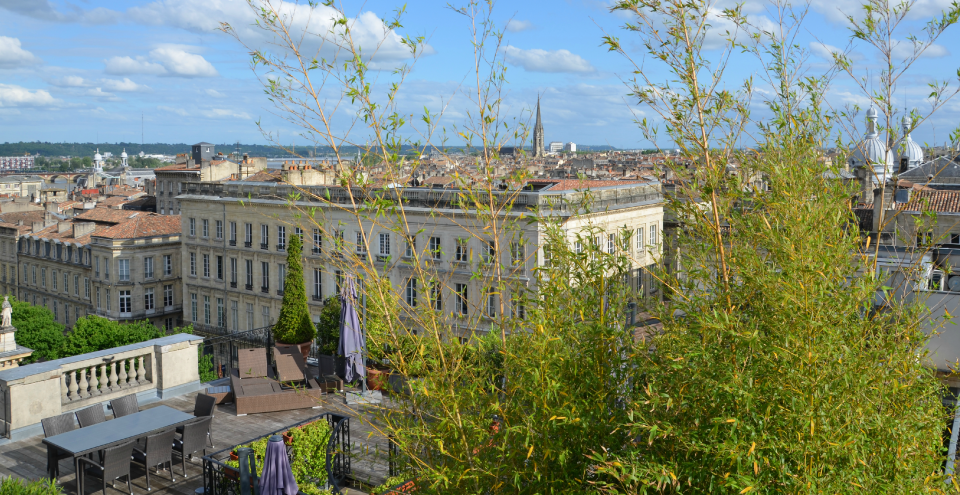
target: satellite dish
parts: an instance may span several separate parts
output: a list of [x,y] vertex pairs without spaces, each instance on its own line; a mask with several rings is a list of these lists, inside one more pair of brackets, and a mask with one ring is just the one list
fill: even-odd
[[960,292],[960,276],[953,276],[949,278],[948,285],[949,290],[955,292]]

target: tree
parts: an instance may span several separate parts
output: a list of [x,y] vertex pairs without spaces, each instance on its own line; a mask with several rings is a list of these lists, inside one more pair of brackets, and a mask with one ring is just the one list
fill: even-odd
[[340,334],[339,336],[341,305],[338,297],[332,296],[325,299],[323,307],[319,316],[319,321],[317,324],[318,346],[318,353],[325,355],[335,355],[338,349]]
[[316,329],[312,322],[307,303],[306,292],[302,264],[302,242],[299,235],[291,235],[287,248],[287,271],[284,283],[284,292],[281,310],[273,330],[275,342],[287,344],[299,344],[313,341],[316,337]]
[[77,320],[67,338],[64,348],[64,356],[70,356],[103,350],[163,337],[166,333],[146,320],[127,323],[121,323],[93,315],[89,315]]
[[66,338],[64,334],[64,326],[56,322],[51,311],[43,306],[33,306],[26,302],[17,301],[13,296],[9,296],[12,307],[11,323],[17,330],[15,337],[18,344],[34,350],[33,354],[26,362],[33,362],[39,360],[51,360],[64,357]]

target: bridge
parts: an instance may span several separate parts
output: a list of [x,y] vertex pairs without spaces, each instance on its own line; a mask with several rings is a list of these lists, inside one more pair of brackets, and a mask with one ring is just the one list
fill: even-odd
[[43,172],[21,171],[11,171],[0,173],[0,177],[11,175],[30,175],[42,177],[45,183],[53,185],[62,181],[76,184],[79,178],[88,176],[86,172],[71,172],[67,173],[57,172]]

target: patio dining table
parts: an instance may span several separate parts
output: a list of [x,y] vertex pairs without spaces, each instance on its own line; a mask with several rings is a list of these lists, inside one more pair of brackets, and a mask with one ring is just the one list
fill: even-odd
[[77,478],[77,494],[83,494],[82,479],[79,458],[95,452],[180,426],[196,419],[193,415],[185,413],[167,406],[159,406],[136,413],[46,438],[41,441],[47,446],[48,464],[50,468],[48,475],[52,480],[55,476],[57,450],[65,451],[73,456]]

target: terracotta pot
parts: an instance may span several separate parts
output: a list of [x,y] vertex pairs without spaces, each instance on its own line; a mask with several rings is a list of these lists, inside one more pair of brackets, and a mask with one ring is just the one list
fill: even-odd
[[388,372],[373,368],[369,367],[366,368],[367,374],[367,383],[370,390],[384,390],[387,386],[390,374]]
[[299,351],[303,357],[304,361],[309,357],[313,342],[314,341],[309,341],[298,344],[290,344],[276,343],[275,347],[281,350],[292,349],[290,348],[299,348]]
[[292,445],[292,435],[289,431],[282,434],[282,436],[283,440],[286,445]]
[[239,458],[236,452],[230,452],[230,460],[233,461],[238,461]]

